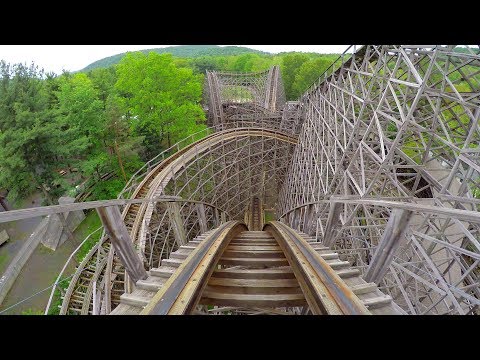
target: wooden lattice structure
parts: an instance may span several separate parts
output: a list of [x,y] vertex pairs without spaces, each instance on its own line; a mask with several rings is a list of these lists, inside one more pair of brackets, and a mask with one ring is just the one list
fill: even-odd
[[[280,221],[337,252],[342,261],[348,261],[365,280],[375,284],[392,299],[401,312],[409,314],[477,314],[480,301],[479,189],[480,173],[479,149],[480,79],[480,56],[478,47],[456,46],[428,46],[362,46],[341,56],[298,101],[285,103],[279,68],[275,67],[265,72],[252,74],[232,74],[206,72],[206,106],[210,128],[186,139],[148,163],[132,178],[119,197],[143,199],[163,195],[174,196],[185,201],[172,204],[163,202],[126,205],[123,210],[123,218],[146,269],[156,267],[180,246],[230,220],[242,220],[254,197],[260,200],[265,208],[272,209]],[[65,295],[61,312],[65,314],[109,313],[119,305],[120,294],[133,292],[134,288],[108,239],[105,235],[79,266]],[[167,154],[177,150],[171,158]]]

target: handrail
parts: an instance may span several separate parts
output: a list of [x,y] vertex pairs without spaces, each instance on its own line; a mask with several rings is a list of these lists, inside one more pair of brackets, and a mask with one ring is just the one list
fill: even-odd
[[202,204],[216,208],[220,211],[225,213],[230,216],[228,212],[219,207],[209,203],[201,201],[184,199],[174,196],[158,196],[153,198],[131,199],[118,199],[94,201],[61,205],[55,205],[42,207],[13,210],[0,213],[0,223],[13,221],[60,213],[83,210],[87,210],[110,206],[123,206],[129,204],[135,204],[161,202],[189,202]]
[[[218,132],[208,135],[214,138],[224,136],[227,134],[240,131],[247,135],[263,135],[269,133],[275,133],[275,136],[283,136],[287,138],[293,143],[297,143],[297,136],[288,131],[286,131],[279,129],[273,129],[251,121],[236,121],[228,124],[221,124],[214,127],[219,130],[223,130],[223,134]],[[134,181],[138,181],[141,177],[155,171],[160,166],[162,162],[167,161],[167,164],[179,157],[183,159],[182,154],[175,153],[166,158],[162,158],[158,163],[153,166],[154,159],[142,167],[142,169],[146,170],[148,165],[149,172],[146,174],[138,175],[136,179],[131,179],[130,185]],[[135,203],[147,203],[155,200],[155,196],[153,199],[141,199],[137,200],[127,199],[108,200],[110,204],[123,205]],[[198,202],[214,208],[225,214],[230,218],[232,217],[228,212],[218,207],[208,203],[202,202]],[[182,148],[183,153],[191,148],[198,145],[193,144],[187,144],[187,148]],[[165,201],[177,201],[170,197],[163,197]],[[196,140],[202,143],[206,141],[211,141],[206,138],[203,138]],[[150,186],[151,189],[156,188],[156,182],[154,179],[154,184]],[[178,201],[185,201],[194,203],[198,201],[190,200],[179,200]],[[178,144],[173,146],[170,149],[177,147],[180,152],[180,146]],[[139,229],[140,223],[135,223],[133,227],[137,226],[137,230]],[[90,259],[93,255],[93,251],[92,254],[86,254]],[[106,206],[105,202],[102,204],[98,203],[99,206]],[[203,130],[206,131],[213,128],[208,128]],[[135,173],[140,174],[141,169]],[[129,185],[128,190],[133,186]],[[150,196],[154,196],[152,192]]]
[[375,200],[374,198],[352,199],[337,197],[332,197],[332,198],[305,203],[295,207],[287,211],[280,216],[279,219],[283,218],[293,211],[306,206],[318,204],[325,204],[338,203],[360,205],[366,205],[383,206],[389,208],[395,208],[417,212],[422,212],[440,215],[450,216],[475,223],[480,224],[480,212],[468,210],[445,208],[438,206],[424,205],[416,203],[402,202],[383,200]]

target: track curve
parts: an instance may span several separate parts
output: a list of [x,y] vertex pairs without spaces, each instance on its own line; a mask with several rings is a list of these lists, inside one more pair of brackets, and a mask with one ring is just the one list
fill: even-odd
[[[125,271],[116,256],[112,256],[113,248],[111,248],[108,236],[103,236],[101,241],[87,255],[77,269],[64,296],[60,314],[87,314],[93,311],[92,305],[93,286],[94,282],[105,284],[105,292],[104,307],[112,310],[119,304],[119,297],[125,289],[129,290],[128,285],[125,281]],[[131,196],[132,199],[150,198],[161,194],[173,175],[184,166],[187,162],[200,153],[208,151],[210,147],[223,141],[239,137],[256,137],[260,136],[296,144],[297,138],[282,131],[251,127],[229,129],[217,132],[186,146],[164,160],[149,172],[138,186]],[[122,216],[129,231],[132,240],[135,244],[139,244],[139,235],[144,237],[146,234],[139,234],[144,219],[149,222],[154,208],[153,204],[129,204],[123,209]]]

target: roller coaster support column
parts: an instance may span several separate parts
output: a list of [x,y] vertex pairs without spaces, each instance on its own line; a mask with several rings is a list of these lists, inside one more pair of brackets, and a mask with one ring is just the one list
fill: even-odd
[[374,254],[372,261],[369,266],[363,279],[368,282],[373,282],[378,285],[383,278],[391,263],[396,250],[397,250],[403,239],[409,223],[412,217],[412,211],[400,209],[393,209],[382,237]]
[[140,259],[136,251],[129,235],[128,230],[123,222],[121,213],[118,206],[110,206],[98,208],[97,211],[104,226],[105,230],[109,235],[115,251],[119,257],[121,262],[125,267],[127,273],[132,281],[136,282],[147,278],[148,276]]
[[167,207],[170,220],[173,227],[173,232],[178,246],[186,245],[187,241],[186,232],[180,210],[179,204],[175,202],[170,202],[172,203],[167,203]]

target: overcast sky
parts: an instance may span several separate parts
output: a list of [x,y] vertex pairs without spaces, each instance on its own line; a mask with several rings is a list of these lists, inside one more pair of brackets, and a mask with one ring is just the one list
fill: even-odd
[[[109,56],[128,51],[134,51],[144,49],[165,47],[171,45],[0,45],[0,58],[10,63],[29,63],[33,62],[47,71],[52,71],[58,74],[63,70],[72,71],[80,70],[95,61]],[[260,50],[275,53],[286,51],[296,51],[326,53],[341,53],[349,46],[345,45],[238,45]]]

